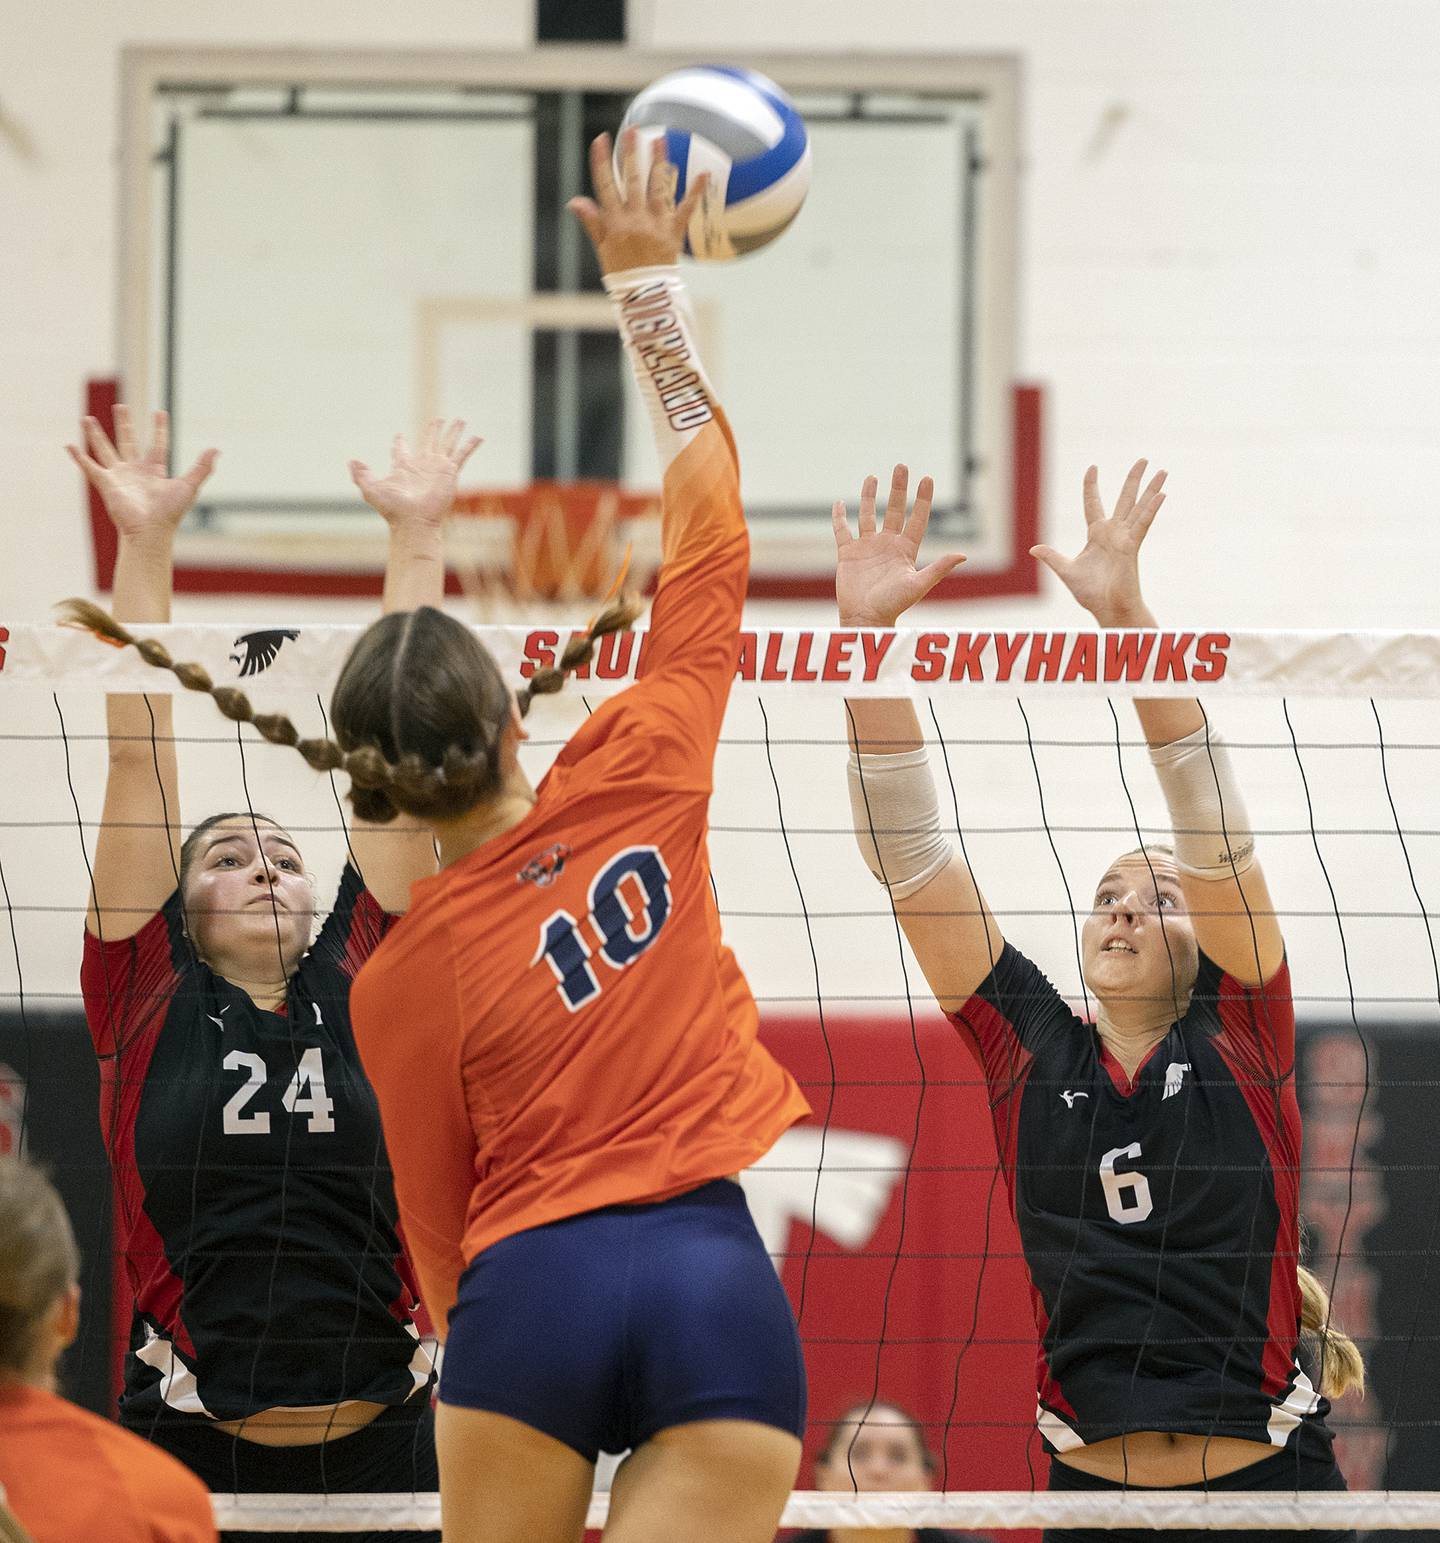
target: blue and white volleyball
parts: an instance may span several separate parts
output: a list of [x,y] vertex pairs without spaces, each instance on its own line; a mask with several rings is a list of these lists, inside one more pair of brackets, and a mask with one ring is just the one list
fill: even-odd
[[640,129],[642,149],[663,133],[669,158],[679,173],[678,198],[701,171],[710,173],[709,186],[689,225],[685,250],[701,261],[725,261],[761,248],[785,230],[801,209],[810,184],[810,147],[805,123],[791,100],[775,83],[757,72],[720,66],[700,66],[669,73],[640,92],[628,106],[620,129]]

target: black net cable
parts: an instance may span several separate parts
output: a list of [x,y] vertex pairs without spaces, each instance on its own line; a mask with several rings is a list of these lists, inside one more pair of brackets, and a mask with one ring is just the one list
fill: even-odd
[[835,1059],[826,1021],[819,960],[812,929],[806,909],[806,901],[786,826],[783,795],[770,751],[768,735],[769,723],[763,700],[756,698],[766,738],[766,762],[775,796],[777,815],[789,868],[803,915],[815,989],[815,1006],[829,1071],[827,1105],[820,1131],[820,1142],[811,1199],[810,1231],[803,1257],[796,1312],[797,1329],[803,1329],[808,1276],[818,1225],[819,1196],[825,1168],[826,1146],[837,1096]]
[[[1001,1164],[997,1159],[991,1170],[985,1205],[980,1262],[972,1301],[970,1326],[956,1353],[952,1375],[951,1394],[941,1437],[941,1488],[949,1489],[949,1438],[959,1400],[961,1371],[966,1354],[976,1340],[985,1276],[991,1253],[991,1220],[996,1190],[1002,1178]],[[929,698],[927,705],[944,761],[959,852],[979,905],[983,907],[980,888],[971,865],[958,803],[958,794],[947,742],[940,725],[933,698]],[[993,972],[996,962],[989,925],[985,929],[989,968]],[[1015,1118],[1014,1099],[1007,1100],[1007,1121]],[[1012,1088],[1015,1077],[1015,1048],[1010,1046]]]
[[[900,1184],[900,1206],[896,1253],[886,1280],[882,1301],[880,1331],[875,1350],[872,1390],[846,1453],[847,1467],[855,1493],[859,1491],[852,1460],[853,1449],[863,1424],[875,1407],[879,1394],[881,1364],[889,1321],[892,1290],[898,1272],[900,1251],[904,1245],[907,1221],[911,1168],[919,1138],[927,1087],[927,1070],[920,1047],[914,1001],[910,988],[902,925],[889,892],[882,854],[880,854],[881,880],[889,900],[895,941],[904,990],[911,1045],[919,1076],[914,1122],[908,1146],[907,1158]],[[856,756],[861,764],[860,783],[869,827],[873,838],[875,828],[863,771],[863,757]],[[851,705],[847,700],[845,706],[851,740],[858,745],[859,741]]]
[[[1420,1335],[1420,1323],[1429,1311],[1436,1242],[1440,1232],[1440,1185],[1434,1185],[1424,1249],[1419,1251],[1422,1261],[1421,1278],[1396,1380],[1396,1395],[1391,1406],[1387,1447],[1387,1462],[1394,1447],[1394,1431],[1399,1423],[1415,1346],[1419,1338],[1434,1339],[1437,1335]],[[1382,782],[1411,888],[1426,935],[1436,992],[1436,1004],[1440,1007],[1440,958],[1416,876],[1390,782],[1384,727],[1377,703],[1372,699],[1370,704],[1376,727]],[[1365,1254],[1375,1258],[1379,1252],[1369,1248]],[[1337,1267],[1342,1250],[1336,1249]],[[1388,1085],[1381,1079],[1376,1086]]]
[[[1131,1368],[1130,1399],[1132,1403],[1141,1367],[1147,1353],[1151,1348],[1155,1319],[1160,1307],[1170,1220],[1174,1212],[1175,1193],[1189,1129],[1192,1100],[1185,1098],[1179,1138],[1170,1170],[1170,1182],[1155,1261],[1155,1277],[1149,1315]],[[1158,885],[1150,853],[1144,842],[1133,797],[1126,777],[1118,716],[1112,701],[1107,698],[1106,703],[1115,731],[1116,764],[1120,783],[1130,812],[1134,835],[1140,846],[1152,887],[1158,892]],[[1180,1035],[1182,1054],[1185,1050],[1178,979],[1170,935],[1165,925],[1163,913],[1157,903],[1156,912],[1165,949],[1170,980],[1172,1025]],[[1122,1441],[1123,1483],[1129,1487],[1129,1441]],[[1202,1456],[1202,1473],[1206,1465]]]
[[[1328,1287],[1332,1302],[1337,1289],[1340,1266],[1354,1202],[1354,1182],[1357,1156],[1365,1109],[1370,1095],[1371,1069],[1369,1047],[1359,1023],[1348,947],[1342,915],[1330,873],[1317,836],[1313,841],[1314,850],[1332,905],[1349,1000],[1350,1021],[1362,1054],[1364,1073],[1364,1083],[1356,1110],[1351,1144],[1345,1208],[1338,1236],[1330,1241],[1334,1251],[1334,1262]],[[1313,803],[1303,760],[1296,741],[1287,698],[1282,698],[1281,705],[1284,720],[1294,748],[1294,757],[1310,818],[1313,824]],[[1320,1344],[1319,1385],[1324,1384],[1331,1311],[1328,1309]]]
[[[379,1214],[377,1187],[389,1166],[383,1133],[377,1121],[374,1141],[367,1170],[369,1181],[366,1187],[368,1210],[367,1240],[376,1237]],[[359,1325],[364,1305],[364,1258],[354,1272],[356,1285],[351,1330],[347,1335],[341,1362],[339,1396],[348,1390],[352,1354],[356,1347]],[[363,885],[365,877],[351,839],[351,822],[347,817],[332,768],[325,775],[343,835],[348,862],[353,866]],[[339,1408],[338,1395],[337,1404],[327,1422],[320,1447],[322,1479],[328,1490],[328,1481],[323,1478],[328,1439]],[[330,725],[322,697],[317,693],[316,700],[324,738],[330,738]],[[418,1471],[418,1449],[421,1438],[421,1425],[417,1422],[412,1439],[412,1473]]]
[[[1070,922],[1075,961],[1086,1021],[1093,1021],[1084,973],[1080,923],[1075,912],[1071,888],[1054,836],[1049,827],[1045,801],[1043,779],[1035,746],[1031,737],[1031,725],[1022,700],[1016,698],[1016,704],[1022,719],[1041,819],[1045,826],[1047,841],[1059,875]],[[1080,1188],[1074,1213],[1077,1219],[1084,1214],[1085,1187],[1094,1155],[1094,1142],[1099,1111],[1099,1100],[1093,1100],[1088,1124],[1086,1152],[1079,1179]],[[1054,1311],[1047,1316],[1052,1324],[1062,1319],[1065,1290],[1071,1275],[1080,1241],[1079,1222],[1072,1231],[1072,1241],[1056,1292]],[[1038,1424],[1027,1439],[1026,1454],[1033,1490],[1036,1486],[1033,1458],[1034,1443],[1038,1432]]]
[[[274,1246],[270,1256],[266,1285],[266,1305],[265,1325],[256,1341],[251,1360],[248,1404],[254,1406],[257,1401],[257,1381],[261,1360],[267,1347],[270,1324],[273,1320],[276,1289],[282,1247],[287,1228],[292,1164],[292,1149],[297,1121],[292,1118],[284,1122],[285,1133],[279,1192],[279,1208]],[[251,797],[243,727],[238,721],[235,725],[235,742],[238,750],[242,792],[252,834],[264,863],[264,851],[258,824],[258,816]],[[285,1025],[291,1058],[298,1064],[298,1050],[293,1013],[288,1011],[288,977],[281,926],[272,891],[271,915],[274,926],[280,976],[286,987]],[[238,1453],[246,1420],[242,1419],[232,1438],[232,1473],[235,1489],[239,1490]]]

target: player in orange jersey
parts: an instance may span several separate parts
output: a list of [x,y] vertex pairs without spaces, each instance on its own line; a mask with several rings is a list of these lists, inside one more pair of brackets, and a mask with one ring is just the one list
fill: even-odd
[[61,1354],[76,1338],[80,1313],[79,1254],[62,1200],[40,1171],[23,1158],[0,1157],[0,1494],[23,1533],[0,1528],[0,1538],[20,1537],[48,1543],[216,1543],[211,1498],[204,1484],[172,1457],[140,1437],[71,1404],[56,1393],[56,1367]]
[[612,610],[554,668],[537,673],[516,700],[472,631],[430,608],[390,617],[366,632],[349,656],[333,699],[333,719],[358,816],[379,820],[402,810],[434,828],[443,871],[413,886],[411,908],[358,975],[351,1000],[357,1039],[380,1103],[402,1217],[432,1321],[448,1328],[437,1439],[446,1543],[574,1543],[583,1526],[597,1452],[632,1449],[615,1476],[606,1538],[616,1543],[760,1543],[771,1538],[798,1468],[806,1386],[794,1319],[733,1176],[809,1111],[793,1081],[756,1042],[757,1007],[721,933],[708,875],[707,831],[714,753],[736,661],[749,558],[733,441],[698,360],[675,260],[701,184],[677,197],[675,171],[658,157],[645,173],[631,135],[618,186],[603,136],[591,152],[596,198],[573,206],[595,246],[664,464],[664,564],[636,684],[592,715],[533,789],[516,758],[531,695],[556,688],[600,632],[629,618]]

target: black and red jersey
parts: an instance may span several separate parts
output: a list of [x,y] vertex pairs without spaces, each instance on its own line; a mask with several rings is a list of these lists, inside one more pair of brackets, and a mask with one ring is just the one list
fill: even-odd
[[1322,1420],[1328,1408],[1296,1361],[1300,1311],[1297,1275],[1301,1127],[1294,1082],[1294,1018],[1288,965],[1260,989],[1247,989],[1202,955],[1191,1003],[1131,1079],[1034,964],[1007,943],[991,974],[961,1011],[950,1016],[984,1066],[996,1138],[1032,1283],[1039,1339],[1037,1419],[1050,1450],[1064,1451],[1132,1431],[1216,1434],[1284,1445],[1301,1425]]
[[101,1121],[117,1184],[117,1229],[136,1306],[120,1411],[126,1422],[146,1429],[166,1409],[230,1420],[275,1407],[311,1407],[355,1399],[400,1404],[430,1380],[431,1363],[411,1320],[417,1298],[397,1234],[396,1206],[376,1101],[356,1055],[347,1000],[355,972],[378,944],[390,920],[347,865],[334,908],[292,978],[283,1008],[266,1011],[200,961],[185,932],[178,891],[134,937],[107,943],[86,934],[81,978],[87,1017],[101,1064]]

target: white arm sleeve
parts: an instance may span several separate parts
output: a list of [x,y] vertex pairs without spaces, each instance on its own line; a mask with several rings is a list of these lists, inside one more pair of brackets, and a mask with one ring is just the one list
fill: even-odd
[[847,774],[855,835],[862,857],[878,881],[887,886],[893,899],[906,899],[932,880],[951,860],[954,848],[941,830],[938,802],[926,750],[922,749],[890,755],[851,753]]
[[1149,752],[1171,816],[1177,867],[1195,877],[1213,880],[1236,877],[1254,864],[1255,838],[1224,742],[1214,731],[1205,726],[1172,744],[1152,747]]
[[602,281],[615,306],[623,345],[651,421],[662,465],[668,465],[715,415],[713,392],[698,354],[688,291],[677,266],[655,266],[605,275]]

